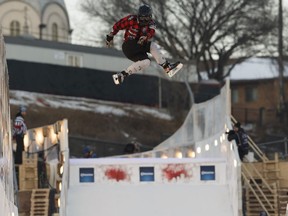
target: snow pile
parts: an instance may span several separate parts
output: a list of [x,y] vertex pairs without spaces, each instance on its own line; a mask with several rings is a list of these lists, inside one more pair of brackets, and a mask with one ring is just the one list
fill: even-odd
[[64,108],[85,111],[89,111],[102,114],[110,114],[118,116],[128,116],[131,111],[140,115],[143,114],[152,116],[160,119],[171,120],[172,118],[169,114],[162,110],[155,108],[144,106],[137,105],[125,104],[114,102],[84,98],[53,95],[36,93],[23,91],[18,91],[10,90],[10,104],[18,106],[21,105],[27,106],[31,105],[43,107],[60,108]]

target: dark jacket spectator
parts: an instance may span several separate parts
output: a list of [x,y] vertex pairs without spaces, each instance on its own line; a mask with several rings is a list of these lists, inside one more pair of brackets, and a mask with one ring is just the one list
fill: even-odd
[[84,158],[96,158],[96,153],[93,152],[90,148],[91,147],[86,146],[85,148],[84,146],[83,153]]
[[131,154],[140,152],[140,143],[133,141],[132,142],[127,144],[124,149],[124,154]]
[[248,154],[249,146],[248,140],[248,136],[244,130],[239,122],[238,122],[233,126],[233,130],[231,130],[227,133],[228,135],[228,140],[230,141],[235,140],[236,144],[237,144],[239,156],[241,161],[243,161],[244,156]]

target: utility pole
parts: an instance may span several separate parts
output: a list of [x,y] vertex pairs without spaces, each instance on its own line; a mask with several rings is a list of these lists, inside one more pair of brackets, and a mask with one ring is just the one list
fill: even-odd
[[278,59],[279,79],[279,108],[282,115],[281,114],[283,120],[285,125],[287,121],[287,115],[285,103],[285,99],[284,80],[284,75],[283,54],[283,9],[282,0],[279,0],[278,13]]

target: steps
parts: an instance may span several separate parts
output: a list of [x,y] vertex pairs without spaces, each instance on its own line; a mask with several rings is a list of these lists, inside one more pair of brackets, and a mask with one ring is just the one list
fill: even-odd
[[[278,153],[274,153],[274,159],[270,160],[268,158],[253,141],[250,137],[248,137],[250,150],[252,150],[257,157],[259,162],[251,163],[242,163],[242,167],[241,170],[242,174],[243,190],[243,199],[244,209],[246,213],[245,216],[259,216],[262,211],[266,212],[268,216],[286,216],[286,209],[288,201],[288,188],[286,183],[288,178],[287,173],[287,160],[285,166],[283,166],[283,161],[279,162],[279,158]],[[237,122],[235,118],[231,115],[231,120],[234,124]]]
[[288,188],[280,185],[281,175],[281,170],[277,155],[275,155],[275,159],[268,161],[262,161],[262,170],[258,165],[258,169],[254,167],[253,163],[249,163],[243,164],[242,169],[243,170],[242,175],[245,181],[245,185],[243,193],[245,196],[244,200],[246,207],[246,216],[259,216],[260,212],[264,210],[267,214],[267,216],[286,216],[286,208],[288,201]]
[[264,161],[263,162],[263,175],[265,179],[266,179],[268,183],[275,182],[279,185],[280,175],[280,171],[278,155],[279,154],[275,153],[274,158],[274,160]]
[[287,216],[286,213],[286,209],[288,202],[288,188],[280,188],[278,192],[279,198],[279,211],[281,216]]
[[[250,189],[246,190],[246,195],[245,193],[246,199],[246,204],[247,216],[252,216],[256,215],[259,216],[260,212],[263,211],[267,212],[269,216],[278,216],[278,199],[277,190],[276,186],[274,186],[272,192],[271,190],[260,183],[259,182],[257,186],[253,183],[249,184],[251,185],[252,189]],[[260,200],[261,202],[258,201]]]
[[31,207],[30,216],[48,216],[49,212],[49,201],[50,189],[34,189],[32,190],[31,201]]

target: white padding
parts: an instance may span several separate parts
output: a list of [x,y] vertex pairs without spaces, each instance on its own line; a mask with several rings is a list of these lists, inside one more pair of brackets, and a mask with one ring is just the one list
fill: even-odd
[[130,75],[137,72],[138,71],[140,71],[146,69],[148,66],[149,68],[150,62],[150,60],[148,59],[144,59],[146,60],[143,60],[135,62],[130,66],[126,69],[126,72]]
[[151,42],[150,49],[150,51],[151,55],[155,58],[156,62],[160,65],[166,62],[166,59],[161,52],[158,45],[153,42]]

